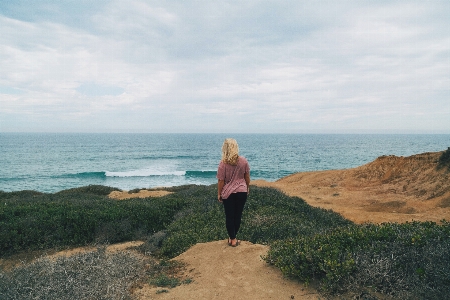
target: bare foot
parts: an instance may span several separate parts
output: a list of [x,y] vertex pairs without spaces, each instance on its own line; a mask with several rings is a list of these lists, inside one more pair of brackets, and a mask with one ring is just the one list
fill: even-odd
[[236,239],[231,240],[231,246],[234,247],[238,246],[240,242],[239,240],[235,238]]

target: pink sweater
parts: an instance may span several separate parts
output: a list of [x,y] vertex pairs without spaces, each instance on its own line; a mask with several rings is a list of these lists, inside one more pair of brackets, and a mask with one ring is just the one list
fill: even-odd
[[227,199],[232,193],[243,192],[247,192],[247,185],[245,181],[244,174],[246,173],[250,174],[250,168],[248,162],[244,157],[240,156],[238,162],[236,166],[225,163],[221,161],[218,166],[217,177],[220,180],[224,180],[225,184],[222,190],[221,195],[222,199]]

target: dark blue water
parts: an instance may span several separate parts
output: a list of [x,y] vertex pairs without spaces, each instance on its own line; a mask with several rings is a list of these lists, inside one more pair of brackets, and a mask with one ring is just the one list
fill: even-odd
[[372,161],[382,155],[407,156],[420,153],[446,150],[450,145],[450,135],[381,135],[273,134],[104,134],[52,134],[30,133],[0,133],[0,191],[34,190],[44,192],[54,192],[70,188],[95,184],[117,187],[126,190],[137,188],[144,188],[190,184],[201,184],[208,185],[216,182],[216,171],[221,155],[221,145],[226,137],[236,138],[240,147],[240,154],[246,157],[250,163],[252,179],[264,179],[272,181],[297,172],[319,170],[342,169],[356,167]]

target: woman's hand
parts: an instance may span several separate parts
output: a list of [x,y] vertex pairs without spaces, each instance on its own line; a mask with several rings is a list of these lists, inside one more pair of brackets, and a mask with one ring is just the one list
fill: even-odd
[[221,204],[223,202],[221,196],[222,190],[224,186],[224,180],[220,180],[219,178],[218,183],[218,200]]
[[247,195],[249,195],[250,187],[250,175],[249,173],[245,173],[244,176],[245,181],[247,186]]

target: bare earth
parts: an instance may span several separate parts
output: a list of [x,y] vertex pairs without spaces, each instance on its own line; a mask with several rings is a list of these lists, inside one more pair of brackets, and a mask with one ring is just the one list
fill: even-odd
[[143,189],[136,193],[130,193],[127,191],[115,191],[111,192],[108,196],[113,199],[122,200],[134,198],[142,198],[157,197],[161,197],[172,193],[167,191],[163,190],[152,189],[152,190]]
[[439,222],[443,219],[450,220],[450,171],[446,168],[438,169],[438,161],[442,152],[435,153],[425,153],[407,157],[383,156],[368,164],[352,169],[296,173],[274,182],[269,182],[260,180],[251,182],[255,185],[277,188],[290,196],[296,196],[303,199],[312,206],[330,209],[357,223],[405,222],[414,220]]
[[167,293],[155,293],[162,289],[146,285],[134,293],[141,299],[276,299],[317,299],[318,293],[311,288],[307,288],[303,284],[285,279],[279,270],[266,264],[260,257],[268,251],[268,246],[243,242],[237,247],[229,247],[226,240],[207,243],[200,243],[195,245],[175,259],[187,263],[186,276],[194,279],[191,284],[184,284],[172,289]]
[[[252,185],[272,187],[280,190],[290,196],[300,197],[313,206],[330,209],[357,223],[405,222],[414,220],[439,222],[443,219],[450,220],[450,171],[446,168],[438,169],[438,160],[442,152],[420,154],[408,157],[383,156],[368,164],[352,169],[297,173],[274,182],[260,181],[253,181]],[[188,251],[173,259],[185,262],[187,267],[184,276],[192,278],[193,282],[170,289],[168,293],[156,293],[160,288],[145,285],[135,290],[134,294],[140,299],[318,299],[319,295],[313,288],[284,278],[279,270],[266,264],[261,258],[268,250],[267,246],[243,242],[237,248],[230,247],[225,240],[194,245]],[[118,192],[111,193],[110,197],[118,199],[163,196],[167,191],[142,190],[138,193]],[[138,245],[140,241],[111,246],[107,251],[119,251]],[[53,255],[70,255],[89,250],[79,248]],[[0,260],[0,266],[8,262]]]

